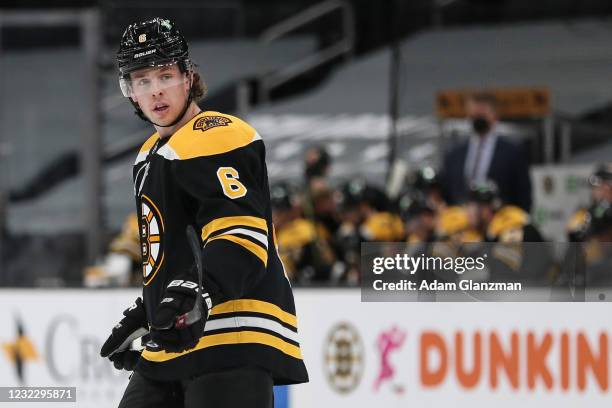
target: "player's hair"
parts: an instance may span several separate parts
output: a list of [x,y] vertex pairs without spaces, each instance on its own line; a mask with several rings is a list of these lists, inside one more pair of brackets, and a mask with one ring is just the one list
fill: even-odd
[[208,90],[207,86],[205,82],[198,72],[193,72],[193,76],[192,95],[193,99],[196,103],[204,98],[207,94]]

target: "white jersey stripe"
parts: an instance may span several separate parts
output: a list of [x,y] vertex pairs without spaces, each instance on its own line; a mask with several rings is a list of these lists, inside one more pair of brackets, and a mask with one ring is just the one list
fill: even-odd
[[145,151],[139,152],[136,158],[134,165],[135,165],[145,160],[146,160],[147,157],[149,153],[149,149]]
[[250,230],[242,228],[236,228],[231,230],[230,230],[218,235],[217,236],[237,233],[250,236],[258,241],[267,248],[268,248],[268,243],[267,236],[261,233],[260,233]]
[[297,333],[285,327],[276,321],[260,317],[244,316],[235,316],[226,318],[210,320],[205,323],[205,332],[222,329],[229,329],[246,327],[250,327],[266,329],[276,333],[284,337],[293,341],[298,342],[298,337]]
[[165,144],[165,145],[160,148],[157,152],[157,154],[169,160],[179,160],[180,158],[176,152],[170,147],[168,143]]

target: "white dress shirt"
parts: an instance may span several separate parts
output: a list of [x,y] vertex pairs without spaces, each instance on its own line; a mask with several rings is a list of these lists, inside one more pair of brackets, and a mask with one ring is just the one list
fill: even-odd
[[464,170],[464,174],[468,185],[475,183],[482,183],[486,182],[488,173],[498,137],[494,130],[487,133],[484,137],[474,134],[470,137]]

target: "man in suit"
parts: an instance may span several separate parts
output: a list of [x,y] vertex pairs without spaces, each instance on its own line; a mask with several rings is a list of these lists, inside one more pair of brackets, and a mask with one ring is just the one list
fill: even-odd
[[471,121],[473,132],[468,140],[453,147],[444,158],[442,172],[443,189],[447,202],[452,205],[464,203],[467,199],[470,184],[483,183],[487,180],[492,180],[498,185],[501,197],[504,202],[515,205],[529,212],[532,204],[531,185],[527,155],[523,148],[499,135],[496,129],[497,118],[496,111],[496,101],[493,95],[487,94],[474,94],[467,102],[467,114]]

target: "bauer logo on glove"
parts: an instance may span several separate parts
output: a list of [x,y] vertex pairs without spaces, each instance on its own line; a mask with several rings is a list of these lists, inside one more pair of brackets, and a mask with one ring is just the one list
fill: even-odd
[[[175,279],[169,283],[166,289],[164,298],[157,307],[151,326],[151,338],[160,348],[173,352],[181,352],[192,348],[196,345],[203,334],[205,323],[212,305],[209,294],[202,289],[198,284],[192,281],[181,279]],[[200,296],[202,300],[196,301]]]

